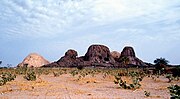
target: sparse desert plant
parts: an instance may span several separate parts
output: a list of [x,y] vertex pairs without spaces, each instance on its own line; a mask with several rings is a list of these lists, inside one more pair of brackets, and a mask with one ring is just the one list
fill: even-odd
[[103,72],[103,78],[105,79],[110,73],[109,69],[107,72],[107,70]]
[[50,74],[50,70],[49,69],[45,69],[43,72],[44,75],[46,75]]
[[80,80],[82,77],[83,76],[79,75],[77,80]]
[[73,76],[78,75],[78,71],[77,70],[73,70],[69,73]]
[[166,79],[167,77],[169,81],[167,82],[169,83],[174,79],[172,75],[173,74],[166,74]]
[[120,88],[127,89],[136,89],[140,88],[141,84],[140,85],[140,81],[142,81],[142,79],[138,77],[133,77],[131,78],[133,83],[129,84],[127,84],[125,80],[124,82],[119,74],[115,76],[114,84],[115,82],[115,84],[119,84]]
[[40,68],[36,68],[35,71],[35,72],[37,75],[37,77],[40,77],[41,74],[42,76],[44,69]]
[[56,77],[60,76],[58,72],[54,72],[53,70],[53,74],[55,78]]
[[170,91],[171,99],[180,99],[180,86],[178,85],[172,85],[168,87],[169,91]]
[[0,86],[5,85],[7,83],[2,79],[0,77]]
[[144,95],[147,97],[149,97],[150,96],[150,92],[146,91],[144,91]]
[[177,76],[175,77],[174,78],[175,81],[179,81],[179,77]]
[[63,71],[60,70],[56,72],[54,70],[53,73],[54,77],[57,77],[63,74]]
[[34,71],[31,71],[27,72],[27,74],[23,77],[27,80],[30,81],[35,81],[36,79],[36,75]]
[[118,84],[121,79],[121,77],[119,73],[113,77],[115,77],[114,83],[117,84]]
[[15,73],[19,75],[23,75],[26,74],[26,73],[28,69],[29,68],[25,66],[23,67],[19,67],[15,69]]
[[151,78],[155,81],[156,81],[156,77],[155,76],[151,76]]
[[16,75],[14,75],[9,72],[5,73],[2,73],[0,76],[0,86],[5,85],[3,84],[7,84],[5,83],[13,80],[16,78]]

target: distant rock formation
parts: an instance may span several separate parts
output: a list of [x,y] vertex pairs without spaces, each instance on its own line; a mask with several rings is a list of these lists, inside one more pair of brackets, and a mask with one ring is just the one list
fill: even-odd
[[135,55],[134,49],[131,47],[125,47],[121,53],[121,55],[119,52],[115,51],[114,50],[111,54],[108,47],[103,45],[91,45],[88,49],[85,55],[80,57],[78,57],[78,55],[77,51],[71,49],[66,52],[64,56],[59,59],[59,60],[49,64],[42,66],[45,67],[75,67],[79,66],[90,67],[123,67],[123,63],[125,62],[121,61],[124,57],[127,57],[128,59],[128,65],[136,65],[140,66],[144,65],[144,62],[137,58]]
[[74,49],[70,49],[65,53],[66,54],[57,61],[43,66],[44,67],[76,67],[84,60],[82,58],[78,57],[77,58],[78,54],[77,51],[73,50]]
[[111,55],[117,62],[118,60],[119,59],[121,54],[120,53],[116,51],[113,51],[112,50]]
[[115,61],[111,55],[110,52],[109,48],[103,45],[91,45],[88,49],[87,53],[85,54],[84,59],[85,61],[89,61],[93,63],[114,63]]
[[72,59],[76,59],[76,58],[78,55],[77,51],[71,49],[69,50],[65,53],[65,57],[72,58]]
[[40,67],[44,65],[49,64],[49,63],[50,62],[45,59],[40,55],[36,53],[32,53],[28,55],[22,62],[18,64],[18,67],[24,67],[22,66],[33,67]]
[[46,67],[68,67],[85,66],[100,66],[104,67],[109,66],[113,66],[113,65],[115,62],[114,58],[111,56],[109,48],[103,45],[91,45],[88,49],[87,54],[86,52],[85,56],[77,57],[77,55],[78,55],[76,51],[71,49],[66,52],[65,54],[66,55],[62,57],[56,62],[54,62],[50,64],[43,66]]
[[69,50],[65,53],[65,56],[61,57],[57,62],[57,64],[60,66],[62,66],[65,67],[63,66],[68,67],[75,67],[79,65],[77,64],[81,62],[80,61],[77,57],[78,55],[77,51],[71,49]]
[[127,46],[125,47],[124,47],[121,53],[121,57],[127,56],[132,57],[136,57],[135,54],[133,47]]
[[123,58],[127,58],[128,59],[128,63],[127,64],[135,65],[140,66],[145,66],[145,63],[141,60],[136,57],[135,52],[133,48],[134,47],[127,46],[125,47],[124,47],[123,51],[121,53],[120,59],[118,60],[122,60]]

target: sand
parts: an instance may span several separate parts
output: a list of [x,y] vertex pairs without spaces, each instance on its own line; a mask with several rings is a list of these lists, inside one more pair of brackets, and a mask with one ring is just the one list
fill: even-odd
[[[90,75],[87,76],[78,80],[78,76],[73,77],[72,75],[68,74],[64,74],[57,77],[52,76],[54,75],[48,74],[50,75],[42,75],[38,77],[36,81],[28,81],[23,78],[23,76],[19,75],[15,80],[7,83],[6,85],[0,86],[0,99],[168,99],[170,98],[170,94],[167,88],[169,86],[173,84],[177,84],[180,85],[180,81],[173,81],[170,83],[168,83],[168,79],[162,76],[161,76],[155,80],[154,80],[150,77],[145,77],[141,83],[141,85],[142,85],[140,89],[133,90],[123,89],[119,88],[119,85],[115,84],[114,83],[114,76],[109,75],[104,78],[102,74],[97,74],[93,77]],[[144,96],[144,91],[146,91],[150,92],[150,96],[148,97]]]

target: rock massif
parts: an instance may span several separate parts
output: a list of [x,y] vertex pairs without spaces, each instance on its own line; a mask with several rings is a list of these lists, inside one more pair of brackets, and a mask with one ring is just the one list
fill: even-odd
[[50,64],[43,66],[46,67],[60,67],[58,66],[63,67],[74,67],[78,66],[78,64],[80,61],[79,62],[77,57],[78,55],[77,51],[70,49],[65,53],[66,54],[57,61]]
[[70,67],[85,66],[89,67],[90,66],[113,66],[113,65],[115,62],[114,58],[111,56],[109,48],[103,45],[91,45],[88,49],[87,54],[86,52],[85,56],[77,57],[78,55],[78,53],[74,50],[71,49],[66,52],[64,56],[59,59],[59,60],[50,64],[43,66],[46,67]]
[[49,61],[48,61],[40,55],[36,53],[32,53],[28,55],[22,62],[18,64],[18,67],[24,67],[22,66],[33,67],[40,67],[44,65],[49,64]]
[[135,52],[133,48],[129,46],[125,46],[127,47],[124,47],[123,51],[121,53],[120,60],[124,58],[127,58],[127,63],[131,65],[144,66],[145,64],[145,63],[136,57]]
[[[115,51],[111,53],[108,47],[103,45],[91,45],[88,49],[85,55],[80,57],[78,57],[78,55],[77,51],[71,49],[66,52],[64,56],[59,59],[59,60],[49,64],[43,66],[46,67],[75,67],[79,66],[92,67],[123,67],[129,65],[144,66],[144,62],[137,58],[135,54],[134,49],[131,47],[125,47],[121,53],[121,55],[119,52]],[[128,59],[128,62],[123,62],[126,61],[127,61]],[[122,60],[125,59],[126,57],[126,60]]]
[[129,46],[125,46],[127,47],[124,47],[121,53],[121,57],[135,57],[136,56],[133,48]]
[[80,62],[80,58],[77,58],[78,54],[77,51],[71,49],[67,51],[64,56],[59,59],[56,63],[60,66],[67,67],[74,67],[78,66],[81,61]]
[[114,63],[115,61],[113,57],[111,56],[109,48],[103,45],[91,45],[88,49],[87,53],[85,54],[84,59],[85,61],[89,61],[93,63]]

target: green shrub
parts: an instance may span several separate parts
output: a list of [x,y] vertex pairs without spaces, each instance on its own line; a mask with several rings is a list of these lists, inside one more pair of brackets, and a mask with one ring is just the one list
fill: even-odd
[[172,85],[168,87],[169,91],[170,91],[171,99],[180,99],[180,86],[176,85]]
[[69,73],[73,76],[78,75],[78,70],[73,70]]
[[169,81],[167,82],[169,83],[174,79],[172,75],[173,74],[166,74],[166,79],[167,77]]
[[25,75],[28,69],[28,67],[19,67],[15,69],[15,73],[19,75]]
[[138,77],[132,77],[132,79],[133,83],[131,84],[127,84],[125,80],[124,82],[119,74],[115,76],[114,84],[115,82],[115,84],[119,84],[120,88],[127,89],[136,89],[140,88],[141,84],[140,85],[140,81],[142,81],[142,79]]
[[144,91],[144,95],[147,97],[149,97],[150,96],[150,92],[146,91]]
[[16,75],[14,75],[9,72],[5,73],[2,73],[0,76],[0,86],[7,84],[5,83],[13,80],[16,78]]
[[23,77],[27,80],[30,81],[35,81],[36,79],[36,75],[34,71],[31,71],[27,72],[27,74]]
[[63,71],[59,70],[58,72],[53,71],[54,78],[55,77],[57,77],[63,74]]

